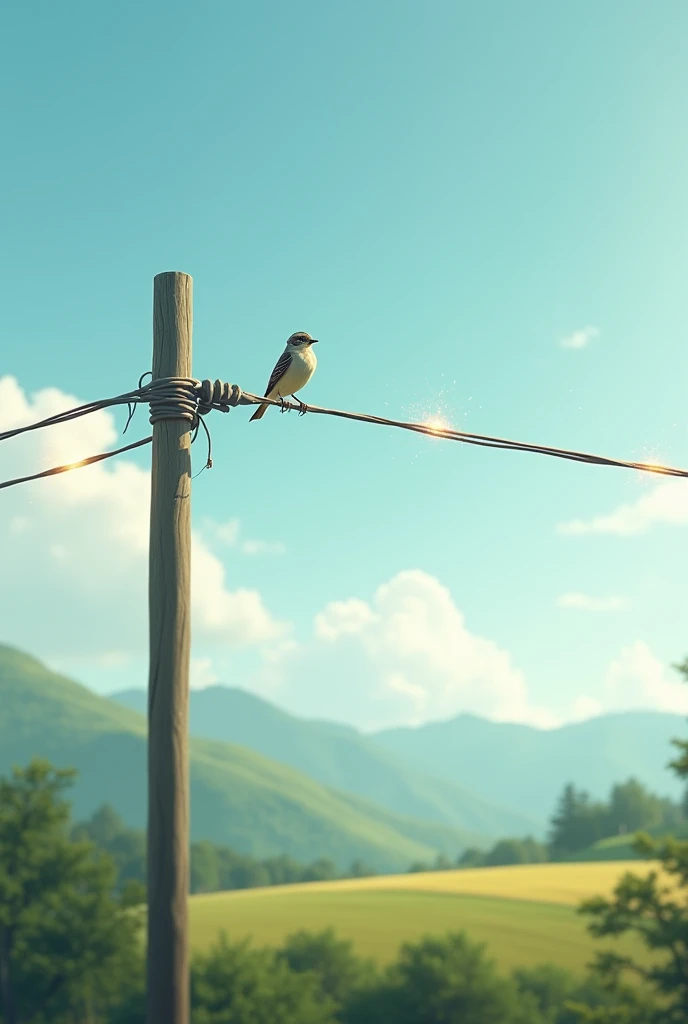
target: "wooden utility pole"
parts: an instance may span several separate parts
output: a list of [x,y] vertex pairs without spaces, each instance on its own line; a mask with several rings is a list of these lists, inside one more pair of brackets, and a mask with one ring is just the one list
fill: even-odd
[[[188,693],[190,642],[190,607],[191,473],[189,421],[179,418],[159,421],[153,426],[149,576],[150,661],[148,705],[148,787],[147,886],[148,891],[147,960],[148,1024],[190,1024],[187,910],[189,871]],[[181,272],[159,273],[154,280],[153,341],[153,377],[191,377],[192,355],[192,278]]]

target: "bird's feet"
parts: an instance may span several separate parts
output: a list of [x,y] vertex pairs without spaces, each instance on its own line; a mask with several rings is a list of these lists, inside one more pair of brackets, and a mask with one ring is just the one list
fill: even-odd
[[303,416],[308,411],[308,407],[301,399],[296,397],[295,395],[291,395],[295,402],[297,402],[299,407],[298,414],[299,412],[299,416]]
[[280,410],[282,414],[285,412],[289,411],[287,407],[285,402],[285,398],[281,395],[279,396],[280,402]]

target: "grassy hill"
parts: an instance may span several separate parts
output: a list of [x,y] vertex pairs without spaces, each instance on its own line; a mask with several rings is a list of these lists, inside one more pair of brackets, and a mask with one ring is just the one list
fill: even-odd
[[[548,961],[582,972],[594,949],[602,949],[587,934],[584,921],[574,910],[584,897],[609,893],[627,864],[617,862],[600,864],[545,864],[360,879],[194,896],[190,902],[191,943],[196,950],[206,948],[224,928],[232,938],[251,936],[257,944],[276,944],[297,928],[319,930],[330,926],[355,943],[357,951],[385,963],[393,959],[401,942],[420,938],[424,934],[465,928],[475,940],[488,943],[488,951],[504,970]],[[615,950],[640,952],[636,944],[616,941]],[[642,864],[633,870],[649,871],[650,865]]]
[[633,776],[645,784],[651,791],[677,799],[681,793],[681,784],[666,767],[673,753],[670,739],[687,735],[685,718],[668,713],[641,711],[608,715],[550,730],[543,730],[520,724],[492,722],[470,714],[462,714],[451,720],[412,728],[400,728],[376,733],[372,738],[377,744],[421,770],[454,782],[470,779],[471,791],[486,800],[498,800],[516,810],[541,817],[550,815],[565,784],[571,781],[597,798],[606,797],[611,786]]
[[[440,851],[455,855],[462,846],[477,839],[474,833],[395,814],[363,799],[326,788],[297,771],[238,746],[197,739],[191,741],[191,827],[193,840],[206,838],[261,857],[284,852],[304,862],[327,855],[343,868],[359,857],[380,870],[404,870],[412,860],[433,858]],[[146,817],[146,721],[141,715],[96,695],[75,682],[46,669],[40,662],[12,648],[0,646],[0,772],[7,773],[14,764],[25,764],[34,755],[45,757],[60,766],[74,766],[81,773],[73,793],[74,815],[78,818],[88,815],[102,802],[109,802],[129,825],[142,828]]]
[[[508,835],[538,834],[544,830],[544,819],[531,818],[476,797],[454,782],[432,778],[353,729],[323,722],[299,719],[252,694],[237,688],[214,686],[190,694],[190,731],[196,736],[240,744],[303,772],[323,785],[352,793],[383,806],[389,811],[450,825],[495,839]],[[146,711],[146,693],[141,690],[128,690],[110,696],[118,703],[140,712]],[[473,782],[473,773],[467,772],[465,777]]]
[[[627,833],[606,838],[596,842],[576,856],[577,861],[583,862],[596,861],[610,861],[637,860],[641,859],[633,848],[633,841],[635,833]],[[670,834],[666,828],[646,830],[656,839],[661,839],[671,834],[675,838],[683,840],[688,839],[688,824],[672,827]]]

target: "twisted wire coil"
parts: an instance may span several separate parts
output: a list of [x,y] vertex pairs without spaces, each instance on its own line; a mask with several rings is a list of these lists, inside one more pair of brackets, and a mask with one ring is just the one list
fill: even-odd
[[240,404],[243,397],[242,389],[237,385],[222,381],[206,379],[201,381],[191,378],[169,377],[161,377],[140,388],[135,399],[131,400],[131,406],[147,401],[151,410],[149,420],[152,425],[165,420],[184,419],[194,426],[198,425],[198,418],[206,415],[214,409],[224,413]]

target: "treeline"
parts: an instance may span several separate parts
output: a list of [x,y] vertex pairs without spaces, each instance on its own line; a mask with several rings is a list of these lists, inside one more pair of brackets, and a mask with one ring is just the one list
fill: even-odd
[[[286,855],[259,859],[207,841],[201,841],[190,844],[190,890],[192,894],[230,890],[374,875],[375,870],[360,860],[354,861],[346,872],[340,872],[332,859],[321,857],[305,865]],[[104,804],[89,819],[74,826],[71,832],[72,839],[89,841],[111,857],[115,870],[115,891],[126,891],[131,902],[139,886],[142,900],[146,873],[146,843],[144,831],[129,828],[110,805]]]
[[[441,853],[431,862],[416,861],[408,867],[410,872],[449,870],[459,868],[503,866],[573,859],[598,840],[614,835],[645,830],[674,830],[686,820],[681,805],[651,793],[639,782],[632,778],[611,788],[608,801],[595,801],[585,792],[570,784],[565,787],[551,819],[548,841],[543,843],[531,836],[499,839],[488,849],[468,847],[453,860]],[[360,860],[355,861],[343,873],[331,859],[322,857],[304,865],[286,855],[259,859],[207,841],[191,843],[190,856],[190,890],[191,894],[376,875],[376,870]],[[90,841],[110,856],[115,868],[115,891],[126,890],[129,902],[143,902],[146,866],[145,832],[127,827],[111,806],[103,805],[89,819],[74,826],[71,834],[74,839]]]
[[607,801],[594,801],[588,793],[569,783],[564,789],[552,818],[548,844],[551,860],[565,860],[584,850],[599,840],[613,836],[641,831],[672,830],[680,826],[685,820],[684,810],[681,805],[651,793],[638,781],[631,778],[627,782],[613,786]]
[[540,842],[531,836],[500,839],[488,849],[469,847],[462,852],[454,863],[441,853],[433,862],[416,862],[408,869],[413,872],[447,870],[457,867],[468,868],[512,865],[574,859],[597,841],[617,835],[642,831],[675,830],[685,823],[685,807],[668,799],[656,796],[637,780],[629,778],[626,782],[612,786],[607,802],[593,800],[587,792],[569,784],[565,786],[551,820],[547,842]]
[[[548,964],[502,976],[484,950],[461,931],[402,945],[396,960],[384,970],[356,954],[351,943],[341,939],[330,929],[319,933],[294,932],[277,948],[253,948],[247,941],[233,942],[222,936],[205,952],[193,958],[191,976],[192,1021],[197,1024],[372,1024],[387,1020],[396,1024],[441,1024],[459,1019],[487,1024],[573,1024],[601,1008],[626,1006],[636,997],[624,990],[609,992],[594,975],[582,980]],[[86,825],[71,829],[65,793],[74,775],[37,760],[0,782],[0,1012],[2,1024],[145,1024],[144,964],[141,937],[143,910],[115,891],[116,868],[112,858],[83,835]],[[115,827],[116,819],[102,814],[95,821]],[[108,840],[116,847],[116,833]]]
[[[351,944],[330,929],[316,933],[301,931],[290,934],[278,948],[254,948],[247,942],[232,943],[223,935],[206,953],[191,960],[191,1017],[200,1024],[374,1024],[460,1024],[568,1024],[601,1019],[599,1013],[624,1014],[611,1020],[649,1024],[649,1019],[625,1016],[645,1009],[645,1004],[627,987],[610,993],[596,976],[580,977],[549,963],[515,970],[507,977],[500,973],[482,945],[474,942],[463,931],[434,936],[403,944],[395,961],[384,970],[356,955]],[[107,1024],[145,1024],[143,992],[135,991],[107,1019]]]
[[[232,942],[222,935],[191,963],[192,1024],[277,1024],[445,1024],[471,1021],[492,1024],[685,1024],[688,1001],[688,843],[670,839],[659,845],[645,836],[637,840],[638,852],[650,860],[659,860],[673,883],[668,887],[658,873],[622,876],[611,897],[593,897],[579,909],[589,916],[588,930],[593,937],[614,940],[631,932],[646,950],[642,960],[608,950],[598,954],[592,971],[583,978],[546,963],[501,974],[485,949],[460,931],[403,944],[394,962],[384,969],[356,954],[351,943],[337,937],[331,929],[317,933],[294,931],[278,948],[255,948],[247,941]],[[0,1024],[146,1024],[142,938],[144,908],[128,897],[126,882],[116,891],[117,870],[112,857],[71,826],[65,793],[75,774],[38,760],[0,781]],[[674,769],[688,779],[688,741]],[[623,981],[624,973],[635,979],[630,987]]]

